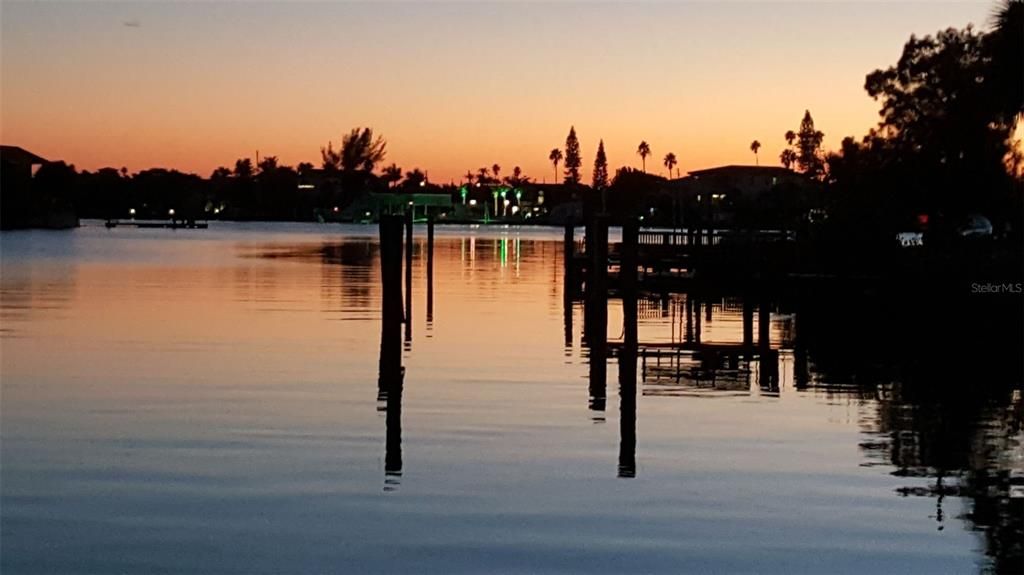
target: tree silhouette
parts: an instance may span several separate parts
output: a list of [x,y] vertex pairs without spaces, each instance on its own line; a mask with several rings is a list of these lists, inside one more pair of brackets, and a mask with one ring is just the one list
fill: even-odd
[[248,179],[252,177],[254,172],[252,161],[248,158],[236,160],[234,170],[235,176],[240,179]]
[[329,142],[327,147],[321,147],[322,167],[326,172],[335,172],[341,170],[341,156],[339,152],[334,150],[332,142]]
[[783,166],[788,169],[792,169],[795,164],[797,160],[797,156],[796,152],[791,149],[787,148],[782,151],[780,155],[780,160]]
[[818,178],[824,174],[824,168],[821,147],[824,136],[822,132],[815,129],[814,122],[808,109],[801,123],[800,129],[797,135],[797,164],[805,174]]
[[557,183],[558,179],[558,166],[559,162],[563,159],[563,154],[560,148],[556,148],[551,150],[549,154],[549,161],[553,162],[555,177],[554,182]]
[[494,163],[491,168],[493,175],[494,179],[500,181],[500,175],[501,167],[498,163]]
[[599,141],[599,146],[596,153],[592,181],[593,189],[602,190],[608,187],[609,183],[607,158],[604,148],[603,139]]
[[986,38],[986,51],[991,61],[991,74],[986,78],[995,111],[1000,115],[1003,123],[1012,125],[1017,117],[1024,113],[1024,0],[1002,0],[993,14],[993,28]]
[[790,130],[785,133],[784,137],[790,148],[783,151],[780,155],[780,160],[787,169],[796,169],[813,178],[820,179],[824,177],[825,169],[824,158],[821,149],[824,134],[816,130],[809,110],[806,110],[798,132]]
[[382,169],[382,178],[389,188],[395,187],[402,178],[402,169],[394,163]]
[[565,183],[574,185],[579,183],[581,179],[580,175],[581,159],[579,142],[573,126],[572,125],[566,139],[565,162]]
[[[869,73],[864,84],[868,94],[881,103],[879,126],[863,142],[880,161],[878,168],[904,183],[902,195],[913,195],[916,207],[947,217],[965,216],[969,211],[981,211],[994,218],[1013,217],[1019,221],[1022,212],[1011,204],[1020,205],[1020,182],[1008,177],[1006,159],[1013,160],[1011,135],[1020,115],[1014,113],[1013,92],[1005,83],[1003,65],[991,50],[1004,41],[998,28],[988,35],[979,33],[969,26],[961,31],[951,28],[923,38],[911,36],[895,66]],[[1016,14],[1021,25],[1021,8],[1012,3],[1005,10],[1007,19]],[[1012,53],[1001,57],[1013,59]],[[892,173],[899,166],[902,173]]]
[[278,168],[278,160],[276,156],[267,156],[262,160],[260,161],[258,166],[261,173],[267,172],[274,173]]
[[472,184],[473,182],[475,177],[471,170],[467,170],[466,174],[464,176],[465,179],[467,184]]
[[426,181],[426,174],[418,168],[414,168],[412,171],[406,172],[404,181],[401,186],[416,188],[421,187]]
[[489,169],[486,167],[482,167],[478,169],[477,182],[481,184],[487,184],[491,182],[491,179],[489,175]]
[[758,154],[760,147],[761,149],[761,144],[758,140],[754,140],[750,145],[750,149],[755,155],[755,165],[759,165],[759,158]]
[[342,147],[340,154],[340,163],[341,169],[348,172],[361,170],[367,172],[372,172],[376,164],[383,160],[386,155],[386,143],[380,135],[374,138],[372,128],[355,128],[343,137]]
[[518,187],[530,182],[530,178],[523,175],[520,166],[515,166],[512,175],[505,178],[505,182],[512,187]]
[[663,162],[665,166],[668,170],[668,178],[671,179],[672,175],[672,171],[675,166],[678,162],[675,154],[670,152],[664,158]]
[[641,156],[642,160],[642,167],[643,173],[646,173],[646,159],[651,153],[651,149],[646,141],[641,141],[637,149],[637,154]]

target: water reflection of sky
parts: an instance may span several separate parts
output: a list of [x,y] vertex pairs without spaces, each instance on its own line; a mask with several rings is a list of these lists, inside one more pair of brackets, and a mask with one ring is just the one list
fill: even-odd
[[[612,360],[605,412],[591,412],[580,308],[574,309],[573,341],[565,342],[559,231],[438,228],[432,322],[426,322],[423,243],[415,248],[412,342],[403,355],[406,374],[402,403],[402,474],[385,477],[385,412],[377,401],[380,295],[375,227],[223,225],[204,231],[140,231],[87,228],[64,234],[20,233],[2,235],[2,540],[2,572],[481,572],[922,572],[975,570],[995,555],[1002,569],[1020,557],[1021,499],[1008,497],[1021,472],[1020,391],[982,395],[975,401],[924,394],[890,380],[853,381],[822,371],[811,355],[809,383],[795,384],[794,316],[782,308],[772,314],[770,335],[780,361],[777,389],[763,390],[756,366],[691,356],[641,381],[636,396],[635,478],[620,479],[620,399]],[[682,338],[686,298],[647,301],[641,308],[640,338],[648,342]],[[706,298],[701,331],[705,342],[742,341],[742,304],[728,298]],[[611,304],[608,336],[621,337],[621,311]]]

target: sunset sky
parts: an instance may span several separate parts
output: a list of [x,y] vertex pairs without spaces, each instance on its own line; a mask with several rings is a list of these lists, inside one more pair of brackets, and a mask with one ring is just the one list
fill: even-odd
[[606,3],[188,2],[9,2],[2,2],[2,142],[87,169],[126,166],[133,172],[152,167],[171,167],[204,175],[241,157],[276,155],[283,163],[320,162],[319,148],[354,126],[371,126],[388,140],[388,163],[427,170],[433,182],[457,181],[466,171],[499,162],[506,174],[517,164],[537,181],[554,178],[547,152],[563,145],[570,125],[575,125],[582,145],[585,181],[589,179],[598,138],[604,139],[611,167],[641,164],[634,150],[643,138],[653,149],[648,171],[665,171],[660,159],[669,151],[676,153],[682,171],[733,163],[755,163],[749,142],[761,141],[761,164],[777,165],[785,130],[796,129],[805,109],[810,109],[829,149],[847,135],[862,135],[876,122],[878,105],[862,90],[866,73],[895,63],[908,36],[972,23],[986,28],[993,3]]

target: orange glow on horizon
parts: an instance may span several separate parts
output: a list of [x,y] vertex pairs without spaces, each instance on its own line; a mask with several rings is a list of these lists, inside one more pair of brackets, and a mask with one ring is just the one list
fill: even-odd
[[296,4],[285,2],[240,11],[229,5],[80,6],[3,4],[2,141],[85,169],[166,167],[207,176],[218,166],[231,166],[237,158],[274,155],[284,164],[320,163],[319,148],[356,126],[369,126],[388,140],[388,158],[406,171],[419,167],[436,183],[459,182],[465,172],[498,163],[506,176],[517,165],[537,182],[556,178],[547,152],[563,145],[570,125],[574,125],[582,143],[584,181],[589,182],[597,141],[603,138],[611,168],[642,165],[634,150],[641,139],[651,144],[648,172],[666,174],[661,158],[673,151],[681,173],[722,164],[754,164],[750,141],[760,140],[759,164],[778,165],[785,130],[796,129],[805,109],[810,109],[831,150],[846,136],[861,136],[876,123],[878,105],[863,92],[864,76],[873,69],[894,64],[909,34],[985,21],[988,3],[943,4],[944,9],[922,13],[919,5],[886,5],[884,20],[865,6],[765,4],[747,7],[703,5],[553,5],[417,5],[404,11],[393,6]]

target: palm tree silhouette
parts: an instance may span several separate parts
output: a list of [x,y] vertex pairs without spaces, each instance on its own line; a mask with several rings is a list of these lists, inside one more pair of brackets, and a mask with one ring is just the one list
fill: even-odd
[[750,145],[750,149],[755,155],[755,165],[759,165],[759,161],[758,152],[761,146],[761,144],[758,140],[754,140]]
[[646,157],[651,154],[651,150],[649,146],[646,141],[641,141],[639,145],[636,153],[642,157],[643,172],[646,173]]
[[474,174],[469,170],[466,171],[468,172],[464,175],[467,184],[472,184],[474,179]]
[[670,152],[664,158],[663,162],[667,169],[668,169],[669,179],[671,179],[672,173],[673,168],[678,162],[675,154]]
[[549,154],[549,160],[553,163],[554,169],[554,183],[557,183],[558,179],[558,166],[559,162],[563,159],[563,154],[560,148],[556,148],[551,150]]
[[501,181],[499,176],[501,168],[502,167],[498,164],[496,163],[492,165],[491,169],[495,180]]
[[785,168],[790,169],[796,164],[797,158],[797,154],[791,149],[785,149],[780,155],[781,162]]
[[402,178],[402,170],[394,162],[382,170],[383,175],[382,178],[387,184],[389,188],[393,188]]
[[486,167],[482,167],[478,169],[477,182],[481,184],[485,184],[489,183],[490,179],[489,174],[489,169]]

